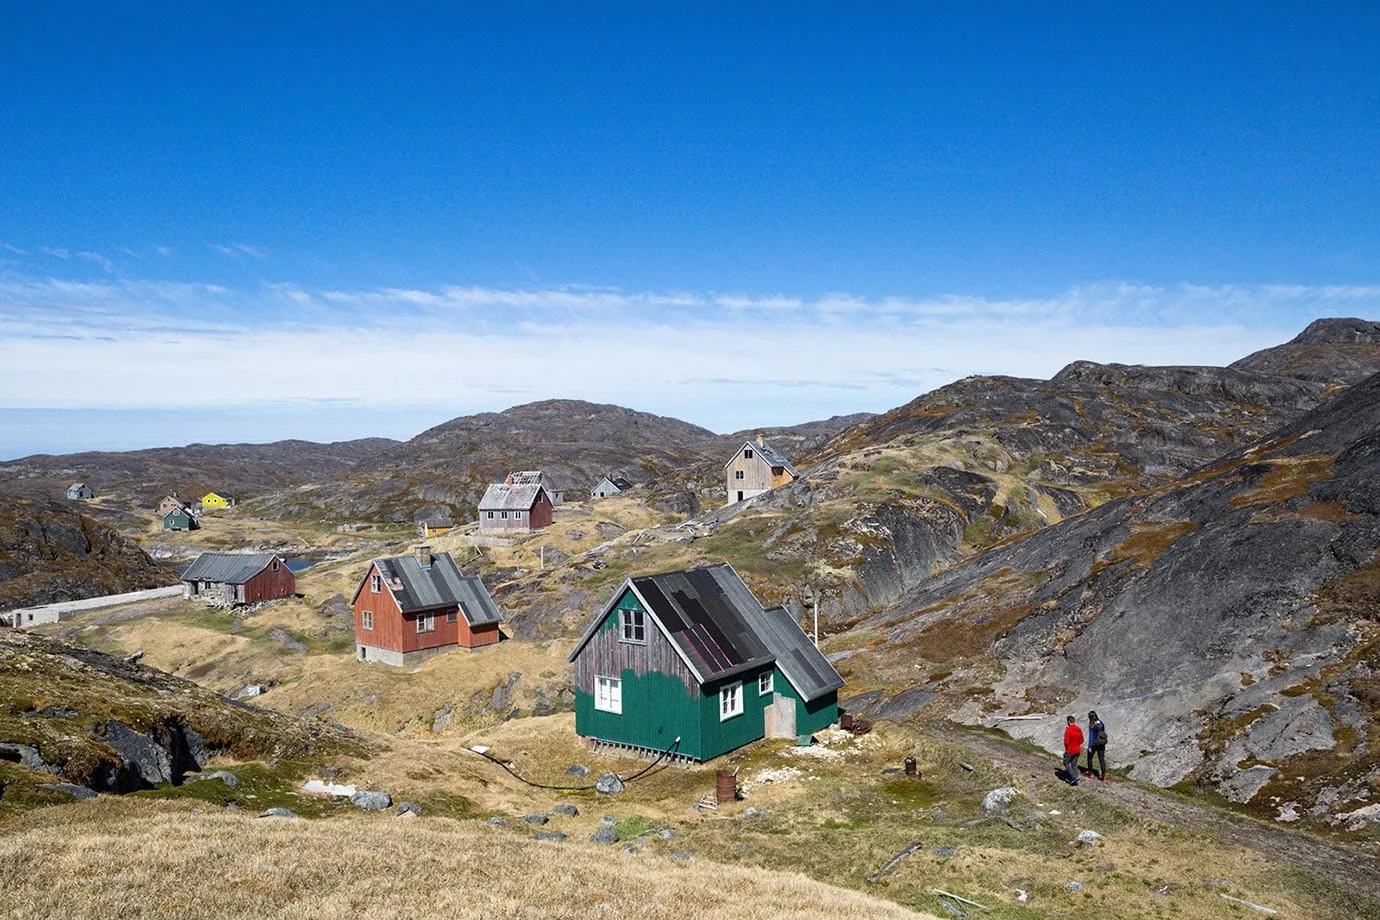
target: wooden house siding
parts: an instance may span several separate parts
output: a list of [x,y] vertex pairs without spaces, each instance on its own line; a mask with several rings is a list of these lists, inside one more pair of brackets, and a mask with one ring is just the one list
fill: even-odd
[[[702,721],[699,682],[645,610],[646,644],[620,641],[620,610],[643,609],[630,589],[626,591],[575,660],[576,706],[576,730],[579,735],[656,750],[667,750],[678,736],[681,740],[674,753],[705,760],[700,741]],[[599,676],[621,679],[622,712],[615,714],[594,708],[595,677]]]
[[[771,698],[760,699],[757,692],[758,671],[702,686],[630,588],[626,590],[574,661],[576,690],[576,730],[579,735],[659,751],[668,749],[678,736],[681,740],[674,753],[704,762],[763,737],[764,710]],[[621,680],[622,713],[611,713],[594,708],[595,677],[616,677]],[[621,640],[620,610],[643,609],[646,627],[646,644],[626,642]],[[720,719],[720,688],[742,680],[744,713],[725,720]]]
[[[497,643],[501,639],[498,622],[470,627],[458,605],[453,604],[404,614],[385,584],[381,584],[379,594],[371,592],[371,580],[375,574],[379,574],[377,566],[371,566],[354,604],[354,625],[357,644],[404,653],[453,646],[477,648]],[[434,630],[418,634],[417,621],[426,614],[434,617]],[[372,613],[372,630],[363,629],[363,614],[366,610]],[[455,622],[447,622],[450,614],[455,614]]]
[[[736,457],[726,466],[726,484],[731,494],[739,490],[759,493],[773,487],[772,467],[762,458],[756,449],[745,447],[739,449]],[[751,458],[743,455],[748,451],[752,452]],[[738,473],[743,473],[740,479]]]
[[274,560],[267,567],[241,586],[237,600],[241,603],[253,603],[292,596],[295,592],[295,576],[285,563],[279,560]]

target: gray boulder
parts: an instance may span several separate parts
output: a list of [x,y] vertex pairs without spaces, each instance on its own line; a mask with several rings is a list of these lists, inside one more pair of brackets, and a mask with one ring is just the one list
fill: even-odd
[[98,793],[90,788],[74,784],[62,782],[63,783],[39,784],[38,788],[47,789],[65,793],[78,800],[88,800],[96,798]]
[[450,706],[446,705],[436,712],[433,719],[432,730],[433,733],[441,733],[450,727],[453,722],[453,713]]
[[1023,799],[1023,795],[1017,788],[1007,786],[991,790],[985,795],[981,805],[981,810],[984,815],[993,816],[1006,816],[1013,805]]
[[1103,840],[1103,836],[1096,831],[1088,830],[1080,830],[1077,836],[1077,841],[1080,845],[1087,846],[1094,846],[1098,843]]
[[559,842],[568,839],[568,835],[562,832],[550,831],[536,832],[532,835],[533,839],[555,841]]
[[522,820],[528,824],[541,825],[548,823],[549,819],[548,815],[544,813],[534,813],[523,816]]
[[259,815],[260,818],[279,818],[293,820],[300,820],[301,816],[289,809],[281,807],[274,807],[266,810]]
[[397,810],[397,815],[400,817],[409,814],[420,816],[423,810],[421,804],[411,801],[407,801],[400,804]]
[[581,777],[586,776],[590,772],[588,767],[580,764],[573,764],[567,769],[566,774],[573,777]]
[[625,790],[625,785],[619,776],[614,773],[605,773],[600,776],[596,782],[595,788],[599,793],[611,795],[620,793]]
[[596,830],[591,837],[591,841],[595,843],[608,845],[615,844],[620,840],[619,836],[613,824],[602,824]]
[[500,827],[505,827],[506,825],[503,818],[496,816],[488,819],[486,822],[489,826]]
[[240,782],[238,778],[231,772],[223,770],[218,770],[207,773],[186,777],[186,782],[219,781],[229,788],[234,788],[238,786]]
[[29,745],[16,743],[0,743],[0,754],[10,754],[10,757],[0,756],[0,759],[12,759],[17,757],[18,762],[29,769],[54,775],[61,775],[61,769],[45,762],[37,748]]
[[561,803],[554,806],[554,812],[568,817],[574,817],[579,815],[579,810],[577,806],[572,803]]
[[350,799],[351,803],[356,807],[364,810],[379,811],[390,808],[393,803],[390,795],[384,792],[374,791],[357,791]]

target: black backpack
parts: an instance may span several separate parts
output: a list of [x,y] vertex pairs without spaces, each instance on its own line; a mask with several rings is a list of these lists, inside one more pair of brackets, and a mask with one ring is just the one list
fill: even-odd
[[1108,740],[1108,736],[1104,722],[1100,718],[1090,726],[1090,733],[1089,746],[1093,748],[1102,748],[1106,747]]

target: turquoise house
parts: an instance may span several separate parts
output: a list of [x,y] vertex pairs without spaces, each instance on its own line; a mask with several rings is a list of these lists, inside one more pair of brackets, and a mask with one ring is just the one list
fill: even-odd
[[616,591],[568,656],[575,668],[577,732],[584,738],[705,762],[763,737],[794,737],[811,734],[833,724],[838,718],[837,692],[845,682],[782,606],[765,610],[731,566],[723,565],[630,578]]

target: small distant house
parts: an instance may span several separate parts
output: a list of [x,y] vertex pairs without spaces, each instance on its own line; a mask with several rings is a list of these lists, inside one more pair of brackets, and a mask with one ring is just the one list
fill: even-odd
[[222,606],[249,604],[292,596],[295,592],[295,576],[283,559],[275,554],[260,554],[205,552],[182,574],[183,596],[188,599],[199,599]]
[[165,516],[172,510],[185,507],[184,503],[175,496],[169,495],[164,497],[157,506],[156,513],[161,517]]
[[77,483],[70,486],[67,490],[66,497],[71,500],[88,500],[94,498],[94,492],[86,483]]
[[359,661],[378,661],[395,666],[408,666],[428,656],[455,648],[476,649],[499,642],[502,615],[478,576],[464,576],[448,553],[433,553],[424,545],[415,554],[374,559],[351,600],[355,618],[356,653]]
[[629,578],[592,621],[568,657],[575,669],[576,732],[585,738],[704,762],[763,737],[797,737],[821,730],[837,720],[837,693],[845,682],[783,607],[765,610],[731,566],[724,565]]
[[185,531],[201,529],[196,516],[188,508],[179,505],[163,515],[163,529],[170,531]]
[[590,492],[592,499],[605,498],[631,489],[634,485],[624,478],[604,476]]
[[552,523],[553,506],[543,487],[535,484],[518,484],[496,483],[489,486],[479,504],[479,528],[480,532],[511,531],[526,532],[540,529]]
[[565,500],[566,485],[551,474],[541,470],[511,472],[505,479],[505,483],[509,485],[538,485],[542,486],[553,506],[563,504]]
[[725,465],[725,479],[729,504],[743,501],[790,482],[800,475],[785,456],[765,443],[759,433],[755,440],[746,441]]
[[201,498],[200,502],[202,510],[221,509],[233,507],[235,503],[234,497],[226,493],[210,492]]

